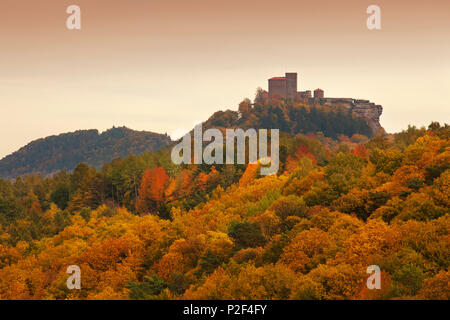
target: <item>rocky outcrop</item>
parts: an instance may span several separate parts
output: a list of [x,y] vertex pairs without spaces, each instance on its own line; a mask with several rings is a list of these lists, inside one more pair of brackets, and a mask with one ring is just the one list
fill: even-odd
[[380,117],[383,111],[383,107],[367,100],[356,99],[348,98],[325,98],[325,105],[335,106],[339,105],[344,107],[351,111],[355,117],[364,119],[369,126],[372,130],[374,135],[381,134],[384,130],[380,123]]
[[367,100],[355,100],[353,104],[352,113],[357,117],[365,119],[367,123],[371,128],[375,134],[380,134],[383,129],[380,123],[380,117],[383,111],[383,107],[381,105],[377,105]]

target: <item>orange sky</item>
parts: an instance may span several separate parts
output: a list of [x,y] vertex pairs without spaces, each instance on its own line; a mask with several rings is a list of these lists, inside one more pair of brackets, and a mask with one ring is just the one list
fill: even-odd
[[[267,78],[289,71],[299,72],[299,90],[323,88],[326,96],[364,98],[383,105],[382,125],[390,132],[400,131],[409,124],[426,125],[433,120],[449,122],[450,76],[450,1],[336,0],[297,1],[233,0],[224,1],[102,0],[1,0],[0,5],[0,83],[1,133],[0,157],[12,152],[34,139],[64,132],[92,128],[103,130],[113,126],[125,125],[133,129],[172,133],[178,129],[190,129],[196,121],[204,120],[219,109],[237,109],[237,104],[245,97],[253,98],[256,87],[267,88]],[[82,12],[82,31],[66,30],[66,8],[72,4],[80,5]],[[381,6],[382,31],[369,31],[366,27],[366,9],[371,3]]]

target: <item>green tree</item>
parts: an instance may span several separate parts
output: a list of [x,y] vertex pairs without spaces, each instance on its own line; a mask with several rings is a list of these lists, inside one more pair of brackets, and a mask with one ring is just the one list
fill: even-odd
[[228,231],[228,235],[235,240],[236,245],[239,249],[243,248],[263,246],[266,241],[265,237],[263,236],[261,228],[259,224],[255,222],[253,223],[245,222],[239,223],[241,222],[234,222],[230,224]]
[[68,205],[68,203],[70,199],[70,189],[68,185],[66,184],[61,184],[57,185],[55,190],[51,193],[50,200],[54,203],[62,210],[66,209]]
[[129,297],[133,300],[152,300],[156,299],[159,294],[166,288],[169,286],[163,279],[158,276],[154,274],[152,277],[144,277],[144,281],[142,283],[130,282],[125,287],[130,290]]

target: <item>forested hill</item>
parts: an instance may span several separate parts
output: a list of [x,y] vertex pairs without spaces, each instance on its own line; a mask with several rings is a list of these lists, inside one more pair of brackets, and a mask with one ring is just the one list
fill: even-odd
[[325,136],[336,140],[341,134],[350,137],[356,134],[363,135],[370,138],[382,132],[374,132],[369,125],[367,119],[355,116],[353,112],[338,105],[334,106],[311,106],[289,101],[274,101],[270,103],[258,103],[252,104],[250,100],[245,100],[239,104],[239,112],[229,110],[217,112],[205,122],[204,127],[207,128],[217,127],[228,128],[238,128],[247,129],[251,128],[260,129],[278,129],[283,132],[289,133],[293,135],[298,134],[318,133],[321,132]]
[[[117,300],[121,299],[142,300],[227,300],[311,300],[423,300],[450,300],[450,242],[450,126],[433,123],[427,129],[411,127],[397,134],[380,135],[368,141],[357,135],[333,140],[322,135],[282,134],[280,141],[280,169],[278,175],[260,176],[260,164],[196,165],[181,166],[171,163],[169,147],[158,152],[126,157],[104,165],[100,171],[81,163],[71,174],[63,172],[47,178],[31,176],[13,181],[0,180],[0,300]],[[66,267],[71,265],[80,266],[82,278],[82,290],[68,290]],[[381,290],[367,289],[367,266],[376,265],[381,269]]]
[[[7,179],[12,179],[25,174],[41,174],[45,176],[63,170],[72,171],[79,163],[84,162],[90,166],[99,168],[104,164],[118,158],[123,158],[131,154],[137,155],[146,152],[153,152],[171,144],[171,139],[166,135],[142,131],[134,131],[125,127],[111,129],[99,134],[98,130],[82,130],[36,140],[0,161],[0,178]],[[338,106],[313,106],[305,105],[294,102],[276,101],[252,104],[250,100],[246,99],[239,106],[239,111],[219,111],[213,114],[204,124],[204,128],[241,128],[245,130],[250,128],[259,129],[278,129],[283,132],[293,135],[300,134],[317,133],[321,132],[324,136],[335,140],[342,136],[351,137],[356,134],[370,138],[376,135],[368,124],[366,119],[357,117],[349,110]]]
[[0,178],[9,179],[17,177],[25,174],[35,174],[39,173],[45,176],[61,170],[65,170],[72,171],[80,162],[84,162],[93,167],[100,167],[105,163],[120,157],[124,157],[130,154],[138,154],[155,151],[171,143],[171,139],[167,135],[144,131],[135,131],[124,127],[112,128],[100,134],[97,130],[81,130],[36,140],[30,143],[16,152],[0,160]]

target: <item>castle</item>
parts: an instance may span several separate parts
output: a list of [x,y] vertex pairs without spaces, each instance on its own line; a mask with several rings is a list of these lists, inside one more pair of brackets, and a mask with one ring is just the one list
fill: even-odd
[[313,97],[310,90],[304,91],[297,91],[297,73],[286,73],[284,77],[273,77],[268,80],[268,87],[269,91],[268,93],[269,99],[279,98],[296,100],[311,103],[319,102],[319,100],[324,98],[324,91],[320,89],[314,90],[314,95]]
[[368,124],[376,134],[382,129],[379,122],[383,109],[381,105],[377,105],[367,100],[348,98],[329,98],[324,96],[324,91],[321,89],[315,89],[312,96],[311,90],[301,91],[297,91],[297,73],[285,73],[285,77],[273,77],[268,80],[268,91],[262,91],[267,100],[278,99],[292,100],[311,105],[317,105],[340,106],[344,107],[352,112],[356,117],[365,119]]

